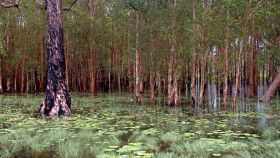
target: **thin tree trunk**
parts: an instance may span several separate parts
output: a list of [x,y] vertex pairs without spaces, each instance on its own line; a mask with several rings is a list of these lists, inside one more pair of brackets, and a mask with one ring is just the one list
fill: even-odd
[[16,94],[17,90],[17,84],[18,74],[20,70],[19,69],[19,62],[21,61],[17,61],[17,65],[15,70],[14,83],[14,91]]
[[139,31],[140,19],[139,21],[140,15],[140,10],[137,10],[136,19],[136,103],[140,105],[141,104],[140,87],[140,73],[141,69],[140,60],[139,43]]
[[[133,71],[133,66],[134,68],[131,55],[129,54],[128,58],[129,62],[128,63],[130,67],[128,69],[128,76],[129,88],[129,92],[133,92],[133,82],[132,78],[133,74],[132,75]],[[130,49],[130,37],[131,35],[130,30],[130,26],[128,29],[128,40],[127,44],[129,51]],[[129,25],[131,25],[130,12],[128,13],[129,19]]]
[[[195,82],[195,76],[196,68],[195,70],[196,62],[196,46],[195,44],[196,42],[193,42],[193,46],[192,59],[192,64],[191,81],[191,101],[192,99],[191,104],[194,105],[195,105],[196,100],[195,97],[196,99],[195,87],[196,89]],[[195,41],[196,35],[196,22],[195,24],[196,17],[195,4],[195,0],[193,0],[193,9],[192,7],[193,11],[193,40]]]
[[[236,76],[235,89],[233,99],[232,106],[234,107],[236,104],[236,99],[239,88],[240,74],[241,59],[241,55],[243,50],[244,39],[242,36],[240,42],[240,47],[238,55],[238,60],[236,74],[237,72]],[[243,29],[244,30],[246,31],[247,29],[248,20],[249,12],[249,7],[251,3],[251,0],[250,0],[247,7],[246,12],[245,19],[245,23]],[[241,16],[239,16],[239,20],[241,24]]]
[[[150,46],[150,92],[151,94],[150,99],[151,105],[154,105],[155,104],[154,97],[155,99],[154,88],[154,69],[153,71],[154,65],[154,50],[153,43],[152,38],[153,40],[152,31],[152,22],[151,20],[150,23],[150,44],[149,42]],[[152,0],[150,0],[150,12],[152,12]],[[150,19],[152,20],[152,18]]]
[[254,51],[255,39],[254,24],[254,19],[253,17],[252,27],[253,25],[252,31],[250,43],[249,54],[249,81],[250,95],[248,96],[253,97],[255,96],[254,80]]
[[2,59],[1,50],[0,53],[0,94],[3,93],[3,89],[2,78]]
[[202,28],[201,41],[201,48],[202,52],[201,61],[201,83],[200,88],[199,103],[200,107],[203,103],[203,99],[205,87],[204,77],[205,69],[205,55],[206,55],[204,46],[205,44],[205,35],[204,31],[205,19],[205,15],[207,11],[208,8],[205,8],[205,2],[203,2],[203,7],[205,10],[203,14],[203,19],[202,26],[201,30]]
[[[70,43],[69,45],[69,40],[68,38],[66,49],[66,58],[65,62],[66,66],[66,71],[65,69],[66,73],[66,82],[67,90],[68,92],[70,88],[69,79],[69,52],[70,46],[69,48]],[[68,35],[68,32],[67,33]]]
[[170,59],[171,57],[170,55],[169,59],[168,70],[168,106],[170,106],[174,104],[173,100],[174,102],[173,96],[175,95],[173,95],[172,80],[172,59]]
[[[7,60],[6,65],[8,75],[6,83],[7,87],[7,90],[5,91],[10,92],[11,88],[10,86],[11,82],[11,71],[10,64],[8,62],[9,58],[8,60],[8,56],[6,59]],[[10,51],[10,36],[8,28],[9,28],[9,21],[6,25],[6,47],[7,55]],[[8,15],[9,17],[9,13],[8,11]]]
[[[38,92],[37,91],[36,77],[35,68],[33,64],[32,70],[33,68],[32,73],[32,78],[34,90],[34,93]],[[34,60],[36,59],[34,58],[33,58]]]
[[[172,34],[173,42],[174,59],[174,63],[173,66],[174,64],[173,79],[173,83],[174,99],[174,106],[178,106],[179,105],[179,101],[178,86],[178,71],[177,73],[178,65],[178,49],[177,36],[177,32],[175,27],[177,24],[177,20],[176,22],[177,17],[175,11],[173,11],[172,26],[173,24],[174,29]],[[173,5],[175,9],[177,6],[177,0],[174,0]]]
[[[258,93],[258,87],[259,83],[260,71],[259,73],[260,69],[258,60],[254,60],[257,61],[256,65],[258,66],[254,67],[254,90],[256,93],[257,95]],[[260,58],[258,57],[259,51],[259,44],[260,43],[256,42],[255,47],[256,47],[255,54],[255,59],[256,59]]]
[[[227,13],[227,20],[226,33],[225,45],[225,49],[224,53],[225,53],[224,57],[225,62],[225,66],[224,68],[225,70],[224,73],[225,71],[224,82],[223,99],[223,106],[227,106],[227,102],[228,88],[228,58],[229,42],[229,36],[230,26],[229,22],[230,18],[230,11],[228,6]],[[228,2],[231,3],[231,0]]]
[[44,91],[43,90],[45,86],[45,82],[44,69],[44,46],[43,42],[44,44],[43,32],[41,32],[40,37],[41,41],[40,46],[41,44],[40,49],[40,57],[39,61],[40,67],[40,75],[41,73],[40,78],[40,83],[39,88],[40,86],[40,91]]
[[[90,60],[89,64],[90,78],[90,92],[93,93],[95,92],[95,75],[96,77],[95,68],[95,64],[94,59],[93,48],[94,42],[92,41],[90,41]],[[94,6],[93,8],[92,1],[93,0],[89,0],[89,8],[91,17],[94,18],[95,16],[95,14],[98,2],[99,2],[99,0],[95,0],[94,5]],[[90,35],[93,36],[93,33],[91,28],[90,33]],[[91,24],[91,27],[93,27],[93,24]]]
[[21,93],[25,92],[24,91],[25,79],[25,66],[24,68],[25,62],[25,58],[23,58],[23,60],[21,70]]
[[71,99],[68,93],[66,84],[65,79],[65,65],[64,46],[63,37],[62,14],[62,0],[46,0],[48,25],[47,42],[46,47],[48,55],[48,64],[47,83],[47,87],[46,96],[44,101],[39,110],[42,115],[47,114],[53,116],[60,114],[69,115],[71,114],[70,104],[71,106]]
[[236,74],[237,72],[235,82],[235,87],[233,99],[232,106],[234,107],[236,104],[236,99],[239,87],[240,75],[240,68],[241,60],[241,56],[243,49],[243,39],[244,41],[243,37],[241,37],[240,46],[239,52],[238,55],[238,60]]

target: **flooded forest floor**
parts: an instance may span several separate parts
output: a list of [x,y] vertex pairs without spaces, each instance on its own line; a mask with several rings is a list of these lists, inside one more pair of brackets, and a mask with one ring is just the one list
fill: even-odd
[[149,105],[149,95],[143,95],[144,106],[135,105],[134,95],[129,93],[100,93],[93,95],[89,93],[71,93],[73,114],[69,117],[60,116],[58,117],[41,117],[38,113],[38,109],[44,99],[44,94],[33,95],[29,94],[18,95],[14,94],[4,95],[0,95],[0,157],[96,157],[114,157],[119,158],[142,157],[170,158],[177,157],[251,157],[280,157],[280,142],[279,138],[280,130],[280,119],[279,115],[280,111],[280,100],[278,92],[270,103],[263,104],[258,101],[259,96],[255,98],[245,98],[241,88],[238,106],[233,108],[230,106],[225,109],[220,103],[220,97],[218,93],[214,99],[207,95],[204,108],[198,106],[192,107],[187,104],[187,99],[181,96],[181,102],[179,107],[170,107],[164,106],[167,98],[163,95],[159,95],[156,99],[158,105],[154,106]]

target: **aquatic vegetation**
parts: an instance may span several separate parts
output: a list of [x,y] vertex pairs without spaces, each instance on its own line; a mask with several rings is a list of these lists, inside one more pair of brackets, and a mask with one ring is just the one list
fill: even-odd
[[[124,157],[160,157],[239,157],[280,157],[279,152],[280,148],[279,131],[279,112],[277,106],[271,106],[267,113],[254,110],[254,105],[250,105],[250,111],[240,111],[222,110],[216,111],[198,110],[184,107],[144,106],[132,105],[127,95],[105,94],[94,96],[87,94],[82,95],[78,94],[72,94],[73,98],[73,114],[69,117],[40,117],[37,112],[38,107],[43,97],[42,95],[36,96],[3,96],[2,105],[0,109],[0,157],[21,157],[25,156],[32,157]],[[271,115],[271,110],[275,111]]]

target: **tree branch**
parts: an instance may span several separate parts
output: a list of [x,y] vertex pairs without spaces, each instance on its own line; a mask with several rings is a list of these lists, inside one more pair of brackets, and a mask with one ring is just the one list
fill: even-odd
[[15,2],[11,2],[6,0],[5,2],[1,3],[0,2],[0,6],[7,8],[13,8],[16,7],[20,12],[19,7],[20,0],[16,0]]
[[131,3],[129,3],[129,6],[136,11],[140,10]]
[[61,9],[64,11],[71,11],[72,6],[79,0],[73,0],[75,1],[71,3],[69,7],[65,7]]
[[248,18],[248,21],[253,15],[254,17],[254,15],[260,6],[260,5],[263,1],[264,0],[260,0],[257,5],[254,9],[250,14]]

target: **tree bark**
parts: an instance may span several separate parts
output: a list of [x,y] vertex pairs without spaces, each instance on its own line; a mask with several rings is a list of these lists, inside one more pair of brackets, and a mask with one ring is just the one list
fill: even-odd
[[[250,46],[248,53],[249,51],[249,81],[250,95],[248,96],[253,97],[255,96],[254,80],[254,51],[255,39],[255,35],[254,28],[253,29],[252,27],[253,30],[251,35]],[[252,23],[253,27],[254,27],[254,26],[254,18]]]
[[[177,35],[177,31],[175,27],[177,24],[177,17],[175,11],[173,11],[172,14],[172,21],[173,29],[174,29],[172,33],[173,43],[172,45],[174,53],[174,61],[173,66],[174,64],[173,79],[173,83],[174,99],[174,106],[178,106],[179,105],[179,101],[178,86],[178,48]],[[177,6],[177,0],[174,0],[173,5],[174,8],[178,7]]]
[[[225,52],[224,50],[225,55],[224,56],[225,66],[224,68],[225,70],[224,73],[225,71],[224,82],[223,99],[223,106],[226,106],[227,104],[228,87],[228,58],[229,42],[229,36],[230,26],[229,22],[230,18],[230,12],[229,7],[228,5],[227,14],[227,22],[226,31],[225,48]],[[230,0],[229,3],[231,2]]]
[[[196,99],[195,90],[195,76],[196,68],[195,70],[196,62],[196,49],[195,42],[194,43],[193,41],[193,45],[192,60],[192,64],[191,81],[191,104],[194,105],[195,105],[196,100],[195,97]],[[193,40],[195,41],[196,33],[196,25],[195,21],[196,19],[195,4],[195,0],[193,0],[193,5],[192,3],[193,7]]]
[[45,114],[52,116],[60,114],[69,115],[71,114],[70,104],[71,106],[71,99],[68,93],[66,84],[65,79],[65,65],[64,46],[63,37],[62,14],[62,0],[46,0],[47,11],[48,29],[46,47],[47,52],[48,56],[47,60],[48,62],[47,83],[47,87],[46,96],[44,101],[39,110],[40,114],[44,115]]
[[205,64],[205,54],[206,56],[205,49],[205,34],[204,30],[205,20],[205,15],[207,11],[208,8],[205,7],[205,2],[203,2],[203,7],[205,10],[203,14],[203,20],[201,30],[202,28],[201,39],[201,48],[202,52],[201,59],[201,81],[200,90],[199,101],[199,105],[200,107],[203,103],[203,100],[205,84],[204,78],[205,68],[206,67]]
[[41,41],[40,46],[40,57],[39,61],[40,69],[40,83],[39,88],[40,86],[40,91],[43,91],[44,90],[45,82],[44,67],[44,53],[45,53],[44,49],[44,45],[43,42],[44,44],[43,32],[41,32],[40,37]]
[[[93,48],[94,42],[92,41],[90,41],[90,60],[89,64],[90,78],[90,92],[93,93],[95,92],[95,77],[96,79],[95,64],[94,59]],[[94,3],[95,4],[92,4],[92,0],[89,0],[89,8],[91,17],[94,18],[95,16],[95,14],[98,2],[99,2],[99,0],[95,0]],[[91,27],[90,33],[91,37],[93,37],[93,34],[92,29]],[[93,25],[91,22],[91,26],[92,28],[93,26]]]
[[[241,58],[242,50],[243,52],[244,37],[241,37],[240,44],[240,46],[238,56],[238,60],[236,73],[235,86],[234,94],[232,103],[232,107],[235,107],[236,103],[236,99],[239,88],[240,74]],[[249,8],[251,1],[250,1],[247,7],[246,12],[245,19],[245,23],[243,29],[244,30],[248,29],[247,28],[248,18],[249,11]],[[241,22],[241,16],[239,16],[240,24]]]
[[24,68],[25,62],[25,58],[24,58],[22,63],[21,72],[21,88],[20,92],[23,93],[24,92],[24,88],[25,84],[24,85],[25,81],[25,66]]
[[271,98],[274,94],[276,90],[280,85],[280,71],[279,71],[276,77],[272,83],[269,87],[268,89],[260,100],[260,101],[265,102],[269,102]]
[[[155,104],[155,100],[154,97],[155,99],[154,88],[154,75],[155,77],[154,70],[154,49],[152,32],[152,19],[151,17],[150,26],[150,44],[149,42],[150,46],[150,92],[151,94],[150,99],[151,105],[154,105]],[[148,1],[150,2],[150,13],[152,16],[152,4],[153,4],[152,0]]]
[[173,100],[174,95],[172,94],[174,94],[172,86],[172,59],[170,59],[171,57],[170,55],[169,59],[168,70],[168,106],[174,105],[174,98]]
[[3,89],[2,78],[2,59],[1,50],[0,53],[0,94],[3,93]]
[[137,10],[136,17],[136,103],[140,105],[141,103],[141,98],[140,93],[141,89],[140,80],[140,72],[141,70],[140,61],[139,44],[139,31],[140,19],[139,21],[140,15],[140,10]]
[[[7,88],[6,91],[9,92],[10,92],[11,88],[10,86],[11,82],[11,71],[10,64],[7,62],[6,62],[6,66],[8,75],[6,83]],[[6,40],[6,49],[7,55],[10,51],[10,36],[8,28],[9,28],[9,21],[6,25],[6,37],[7,35]],[[7,61],[8,61],[8,57],[7,56],[6,61]],[[9,17],[9,13],[8,11],[8,15]]]
[[66,71],[65,69],[66,73],[66,81],[67,91],[69,91],[70,86],[69,81],[70,83],[69,78],[69,48],[70,50],[69,44],[70,46],[69,41],[69,37],[68,39],[67,44],[66,48],[67,46],[66,51],[66,62],[65,60],[66,64]]
[[29,91],[30,86],[29,81],[29,72],[26,71],[26,91],[24,92],[28,93]]
[[243,37],[241,37],[240,45],[240,49],[238,55],[238,61],[236,71],[237,71],[235,82],[235,87],[233,99],[232,106],[234,107],[236,104],[236,99],[239,87],[240,75],[240,70],[241,60],[241,56],[243,49]]

